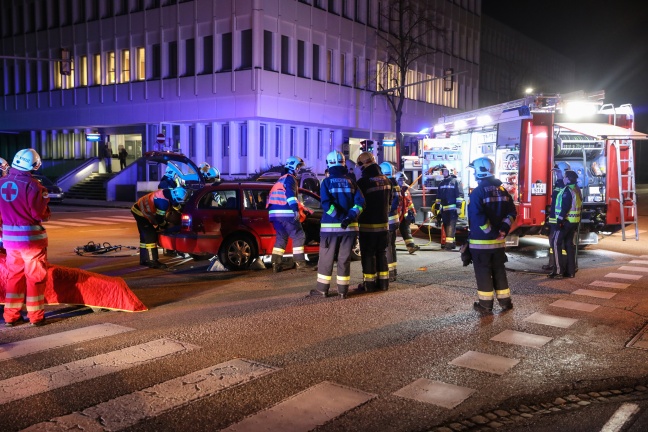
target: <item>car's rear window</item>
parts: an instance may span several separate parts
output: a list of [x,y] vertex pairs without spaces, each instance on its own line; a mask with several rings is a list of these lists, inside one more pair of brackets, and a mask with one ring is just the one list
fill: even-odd
[[248,209],[257,210],[266,210],[266,206],[269,190],[265,189],[248,189],[244,191],[244,208]]
[[238,209],[237,190],[219,190],[210,192],[201,197],[197,208],[204,209]]

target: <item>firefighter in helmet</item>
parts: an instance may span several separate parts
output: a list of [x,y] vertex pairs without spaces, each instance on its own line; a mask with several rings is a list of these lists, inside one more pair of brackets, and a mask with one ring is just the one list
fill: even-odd
[[358,231],[357,217],[362,213],[365,203],[364,198],[356,183],[348,177],[344,155],[339,151],[331,151],[326,158],[326,162],[330,175],[324,179],[320,186],[320,194],[323,212],[321,222],[317,285],[316,289],[310,291],[311,296],[327,296],[331,285],[334,261],[337,251],[337,291],[340,298],[345,299],[348,294],[350,279],[350,263],[351,253]]
[[41,158],[33,148],[18,150],[11,165],[12,171],[0,179],[0,211],[3,227],[3,245],[6,250],[6,262],[7,278],[4,311],[5,326],[11,327],[23,320],[21,313],[24,304],[31,325],[38,326],[44,324],[44,295],[48,276],[47,265],[47,252],[48,240],[46,231],[42,223],[50,218],[49,198],[47,190],[32,175],[32,171],[38,170],[41,165]]
[[399,230],[409,253],[413,254],[421,248],[415,244],[411,231],[410,225],[415,222],[416,212],[411,195],[408,182],[409,180],[406,174],[402,172],[397,172],[395,178],[401,190],[401,198],[402,196],[399,218]]
[[304,160],[296,156],[289,156],[284,165],[284,173],[271,189],[267,204],[269,211],[269,219],[272,223],[276,232],[276,237],[271,259],[273,272],[277,273],[283,270],[282,260],[289,238],[293,241],[293,256],[296,268],[302,271],[307,268],[304,251],[305,234],[301,225],[300,208],[301,204],[299,200],[297,174],[304,165]]
[[494,164],[491,159],[484,157],[476,159],[468,166],[476,171],[474,173],[478,186],[470,193],[468,209],[468,213],[470,233],[468,241],[476,278],[478,301],[473,304],[474,309],[481,313],[491,313],[496,297],[503,312],[512,309],[511,293],[508,283],[505,266],[507,259],[505,252],[505,238],[514,223],[517,213],[512,197],[503,186],[501,181],[494,177]]
[[160,181],[158,185],[158,189],[172,189],[181,186],[181,180],[178,174],[178,170],[174,165],[168,164],[164,174]]
[[[5,159],[1,158],[0,159],[0,178],[6,176],[9,172],[9,165]],[[2,222],[1,213],[0,216],[0,252],[4,253],[6,252],[3,247],[2,244],[2,232],[1,225],[2,227]]]
[[464,198],[463,187],[461,183],[446,165],[440,165],[434,168],[434,171],[440,171],[444,178],[439,184],[435,203],[433,207],[435,213],[440,213],[446,237],[446,243],[441,248],[450,251],[456,248],[455,236],[457,220],[462,209],[465,204]]
[[400,187],[394,176],[396,170],[394,165],[390,162],[384,162],[380,164],[381,171],[390,180],[392,191],[392,198],[389,209],[389,241],[386,253],[389,271],[389,278],[390,282],[396,281],[397,275],[396,231],[398,230],[399,224],[400,209],[402,205],[402,199]]
[[158,253],[157,238],[158,232],[165,230],[169,225],[169,219],[175,212],[179,212],[182,206],[189,197],[189,192],[183,187],[179,186],[172,189],[160,189],[154,192],[149,193],[141,198],[132,206],[131,211],[136,221],[140,237],[140,264],[147,267],[157,269],[167,268],[167,266],[159,261]]
[[[547,215],[548,217],[547,222],[549,230],[548,236],[549,238],[549,244],[548,263],[542,266],[542,270],[554,270],[554,260],[552,243],[552,239],[555,236],[557,228],[557,221],[555,215],[555,205],[557,197],[560,192],[564,187],[564,175],[565,171],[571,169],[570,164],[567,162],[561,161],[554,164],[552,171],[553,175],[553,186],[550,206]],[[561,251],[562,254],[565,254],[565,251]]]
[[[563,181],[565,185],[561,191],[557,195],[554,210],[550,216],[556,218],[556,226],[554,234],[551,240],[551,244],[553,251],[553,263],[554,267],[548,277],[550,278],[575,277],[576,269],[576,255],[578,239],[578,228],[580,223],[582,207],[582,197],[581,190],[577,184],[578,178],[578,174],[574,171],[569,169],[564,171],[564,176]],[[566,253],[566,257],[563,256],[562,251],[564,247]]]
[[213,167],[210,167],[203,175],[204,178],[206,183],[219,183],[221,180],[220,171]]
[[357,159],[357,165],[361,171],[361,177],[357,183],[365,199],[365,209],[358,220],[359,226],[359,240],[361,252],[361,260],[363,275],[363,283],[358,286],[357,291],[372,292],[378,290],[386,291],[389,287],[389,270],[386,255],[389,240],[389,207],[392,201],[392,187],[389,179],[381,173],[380,168],[371,152],[362,152]]

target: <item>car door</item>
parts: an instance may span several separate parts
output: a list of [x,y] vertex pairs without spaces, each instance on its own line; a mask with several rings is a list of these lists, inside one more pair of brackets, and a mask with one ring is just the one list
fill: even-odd
[[240,200],[238,187],[226,188],[213,189],[203,195],[197,203],[197,207],[193,216],[193,230],[197,235],[199,249],[213,254],[217,253],[224,237],[225,237],[239,226],[240,222]]
[[259,247],[259,255],[268,255],[272,253],[276,235],[272,224],[269,220],[268,211],[266,207],[268,194],[269,196],[270,187],[266,185],[260,185],[257,187],[248,187],[243,190],[243,194],[244,200],[243,204],[244,210],[243,212],[242,223],[259,238],[260,242]]

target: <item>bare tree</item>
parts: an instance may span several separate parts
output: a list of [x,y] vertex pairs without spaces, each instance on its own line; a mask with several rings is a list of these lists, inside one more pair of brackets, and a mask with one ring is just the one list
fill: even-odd
[[445,43],[446,38],[442,27],[437,24],[437,14],[429,0],[388,0],[382,3],[379,12],[379,24],[376,31],[380,50],[385,53],[383,66],[378,70],[379,78],[377,84],[378,91],[385,91],[391,89],[385,96],[394,115],[398,163],[400,167],[401,141],[401,120],[408,87],[403,87],[407,84],[407,75],[417,61],[437,52],[437,43]]

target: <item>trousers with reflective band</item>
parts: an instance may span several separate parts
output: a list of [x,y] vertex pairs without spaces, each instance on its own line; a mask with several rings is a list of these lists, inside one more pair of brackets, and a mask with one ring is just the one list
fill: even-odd
[[26,304],[27,316],[32,323],[44,320],[44,295],[48,276],[47,265],[47,252],[45,248],[32,247],[24,249],[15,249],[7,248],[6,266],[7,272],[7,284],[5,294],[4,318],[5,322],[14,322],[20,318],[20,312],[24,304]]

